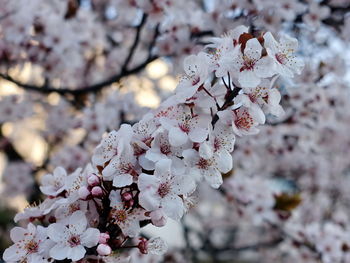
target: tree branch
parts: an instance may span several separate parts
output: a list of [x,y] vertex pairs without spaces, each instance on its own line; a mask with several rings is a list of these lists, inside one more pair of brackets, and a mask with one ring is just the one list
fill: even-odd
[[145,68],[145,66],[158,58],[157,56],[153,56],[148,59],[139,65],[132,69],[122,73],[113,76],[106,80],[96,84],[86,87],[79,87],[78,89],[62,88],[54,88],[46,85],[40,86],[32,85],[20,82],[16,80],[10,76],[6,74],[0,73],[0,77],[13,83],[26,90],[38,92],[47,94],[48,93],[55,92],[62,95],[66,94],[79,95],[88,93],[92,92],[96,92],[113,83],[120,81],[124,77],[134,74],[140,71]]
[[141,20],[140,24],[136,27],[136,31],[135,36],[133,43],[130,48],[128,55],[123,64],[121,72],[123,73],[128,71],[127,70],[128,64],[129,64],[135,52],[136,48],[138,45],[141,33],[141,31],[146,22],[147,18],[147,14],[144,13]]

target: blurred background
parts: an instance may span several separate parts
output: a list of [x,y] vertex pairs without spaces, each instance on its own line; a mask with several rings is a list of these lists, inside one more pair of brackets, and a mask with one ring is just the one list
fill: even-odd
[[[234,168],[226,177],[222,190],[216,191],[206,186],[201,186],[190,210],[181,223],[170,221],[165,228],[145,227],[145,236],[161,235],[171,248],[164,259],[134,256],[136,262],[350,262],[349,248],[350,232],[350,176],[350,141],[349,72],[350,0],[249,0],[59,0],[0,0],[0,253],[10,244],[9,231],[15,224],[13,220],[15,214],[44,200],[39,191],[40,178],[59,165],[72,172],[90,162],[92,152],[105,133],[118,128],[123,123],[133,124],[172,94],[183,71],[183,58],[190,54],[196,54],[209,43],[211,37],[219,36],[239,25],[247,25],[256,37],[269,30],[278,38],[285,33],[299,40],[298,56],[304,59],[305,67],[301,75],[291,79],[278,79],[275,85],[282,94],[282,105],[286,113],[279,120],[269,115],[266,124],[257,135],[237,139],[233,156]],[[276,218],[283,223],[278,226],[264,223],[264,218]],[[309,242],[300,242],[300,233],[305,233]],[[339,238],[340,231],[347,237]]]

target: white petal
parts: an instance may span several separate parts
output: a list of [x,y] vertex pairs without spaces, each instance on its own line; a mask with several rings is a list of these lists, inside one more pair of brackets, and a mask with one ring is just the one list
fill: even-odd
[[264,46],[269,49],[270,49],[272,54],[271,55],[273,56],[279,51],[277,47],[278,46],[278,42],[274,39],[273,35],[269,32],[268,32],[263,35],[264,40]]
[[188,141],[188,137],[186,133],[182,131],[179,127],[174,127],[169,130],[169,141],[171,145],[176,147],[184,144]]
[[208,134],[208,130],[203,128],[198,127],[190,131],[189,136],[189,137],[191,140],[191,141],[199,143],[204,141],[207,138]]
[[241,72],[240,71],[238,78],[238,80],[241,86],[244,87],[255,87],[260,84],[260,78],[256,76],[256,75],[253,71],[249,70],[245,70]]
[[98,245],[97,244],[99,240],[100,231],[98,229],[94,228],[88,228],[81,236],[81,241],[82,245],[86,246],[86,247],[90,248],[96,245]]
[[74,212],[70,217],[68,221],[69,225],[69,230],[74,232],[76,234],[80,234],[84,232],[87,226],[87,220],[84,212],[79,210],[79,211]]
[[54,224],[50,224],[47,231],[47,234],[50,239],[55,242],[62,242],[66,240],[67,240],[68,234],[67,236],[67,231],[65,231],[66,227],[62,224],[58,223],[52,223]]
[[169,159],[163,159],[159,161],[158,161],[155,166],[155,175],[160,178],[161,177],[167,176],[170,173],[172,161]]
[[166,197],[162,199],[162,205],[164,213],[171,218],[178,221],[182,216],[184,212],[184,207],[182,199],[178,196],[177,195],[174,195],[170,196],[166,196]]
[[20,259],[26,255],[26,251],[17,247],[15,243],[14,245],[11,246],[4,251],[3,258],[5,261],[6,262],[15,262],[20,261]]
[[140,191],[143,191],[153,189],[157,189],[160,183],[159,178],[155,177],[157,176],[142,173],[142,174],[139,175],[138,182],[138,187]]
[[118,206],[122,201],[121,196],[119,191],[117,191],[113,190],[113,192],[112,190],[109,196],[110,201],[110,205],[111,207]]
[[253,118],[255,121],[261,124],[263,124],[265,123],[266,117],[264,113],[258,105],[254,104],[252,104],[252,106],[249,112],[249,113]]
[[[146,154],[139,156],[139,163],[143,169],[147,170],[151,171],[149,170],[154,170],[155,165],[153,161],[149,159],[148,160],[149,154],[147,158],[147,152]],[[152,159],[152,155],[151,153],[151,157]]]
[[24,240],[25,238],[26,233],[28,232],[27,229],[20,227],[15,227],[11,230],[10,234],[11,240],[15,243],[21,240]]
[[81,245],[71,248],[67,248],[67,258],[72,259],[74,261],[75,261],[79,260],[83,258],[86,252],[85,248]]
[[218,170],[214,169],[211,172],[206,174],[205,177],[206,181],[208,182],[210,186],[216,189],[220,187],[223,182],[222,176],[220,172]]
[[231,154],[230,154],[225,150],[222,151],[218,153],[217,164],[218,168],[220,172],[225,173],[229,172],[231,170],[233,165],[232,158]]
[[56,168],[55,168],[54,172],[54,176],[56,177],[65,178],[63,177],[67,176],[67,174],[64,168],[62,167],[58,167]]
[[57,260],[62,260],[66,258],[67,258],[68,248],[66,247],[62,244],[56,244],[55,246],[51,248],[49,253],[50,257],[51,257]]
[[141,206],[145,209],[149,211],[151,211],[155,210],[159,208],[160,202],[161,199],[159,195],[157,195],[153,192],[147,191],[143,191],[145,192],[140,192],[139,197],[139,202]]
[[168,247],[164,240],[159,237],[155,237],[157,238],[151,238],[148,242],[148,252],[151,254],[158,255],[162,255],[167,251]]
[[212,148],[207,141],[206,141],[202,143],[199,148],[199,154],[202,158],[206,159],[210,159],[211,158],[213,154],[213,150]]
[[194,180],[190,176],[186,175],[181,175],[183,176],[177,175],[172,181],[172,192],[175,194],[179,195],[188,194],[194,191],[194,190],[196,186]]
[[133,177],[129,174],[123,174],[121,175],[115,175],[113,181],[113,186],[118,187],[123,187],[129,185],[131,185],[133,182]]
[[251,59],[253,60],[257,60],[261,57],[262,47],[258,40],[255,38],[251,38],[253,39],[248,40],[246,44],[246,46],[244,50],[244,55],[245,55]]
[[272,58],[268,56],[265,56],[256,62],[254,68],[254,72],[258,77],[262,78],[266,78],[271,77],[275,74],[276,74],[275,67],[274,69],[275,64]]

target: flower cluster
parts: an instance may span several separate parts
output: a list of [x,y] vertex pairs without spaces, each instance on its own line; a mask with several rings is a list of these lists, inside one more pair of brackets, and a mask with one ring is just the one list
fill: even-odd
[[[57,260],[70,259],[74,261],[94,255],[107,256],[114,250],[130,247],[126,243],[140,234],[141,227],[150,224],[160,227],[166,224],[167,217],[178,221],[188,209],[193,195],[199,182],[204,181],[213,188],[219,188],[223,182],[222,175],[230,172],[233,166],[232,155],[236,136],[254,135],[259,131],[258,126],[265,123],[266,114],[280,115],[284,112],[279,104],[281,96],[273,84],[278,76],[291,77],[296,73],[300,73],[303,64],[295,55],[298,40],[284,36],[277,42],[269,32],[257,37],[252,36],[247,27],[240,26],[221,37],[212,39],[212,44],[208,45],[206,51],[186,58],[184,62],[185,73],[178,84],[174,95],[169,98],[157,109],[148,113],[138,122],[133,125],[123,124],[118,131],[112,131],[105,136],[96,148],[92,157],[92,162],[83,169],[79,168],[72,173],[68,173],[61,167],[56,168],[53,173],[42,177],[41,191],[48,197],[40,206],[29,208],[16,216],[16,220],[39,221],[48,228],[29,224],[27,229],[15,228],[11,236],[15,244],[6,251],[4,257],[8,261],[48,262],[52,258]],[[130,245],[138,248],[141,253],[163,254],[166,246],[160,239],[146,240],[142,237],[136,245]]]

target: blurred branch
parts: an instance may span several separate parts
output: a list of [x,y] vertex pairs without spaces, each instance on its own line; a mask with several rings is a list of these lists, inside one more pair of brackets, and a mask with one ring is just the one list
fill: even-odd
[[[8,74],[0,73],[0,77],[15,84],[20,87],[26,90],[31,91],[47,94],[55,92],[61,95],[65,95],[69,94],[74,95],[81,95],[89,93],[95,93],[112,84],[118,82],[123,78],[137,73],[141,71],[150,63],[159,58],[157,55],[152,55],[152,50],[160,33],[159,30],[159,24],[155,27],[154,31],[154,35],[151,41],[148,46],[148,56],[146,60],[140,64],[131,69],[127,68],[133,56],[140,41],[141,30],[145,24],[148,16],[144,14],[140,23],[136,28],[136,32],[134,41],[129,50],[128,55],[123,64],[121,68],[121,72],[105,80],[95,84],[88,86],[82,86],[75,89],[70,88],[66,87],[57,88],[50,86],[47,79],[44,84],[40,86],[38,85],[27,84],[15,79]],[[191,38],[199,38],[205,36],[211,35],[213,33],[210,31],[204,31],[202,32],[198,32],[192,33]]]
[[[32,91],[43,93],[47,93],[56,92],[59,94],[63,95],[67,94],[78,95],[84,94],[92,92],[97,92],[107,86],[119,81],[124,77],[137,73],[146,67],[151,62],[158,58],[157,56],[153,56],[149,54],[148,58],[142,63],[128,71],[127,67],[131,60],[135,52],[136,48],[140,41],[141,30],[146,22],[147,15],[144,14],[140,23],[136,28],[136,32],[134,41],[129,50],[128,55],[124,62],[120,73],[111,77],[108,79],[99,83],[89,86],[84,87],[80,87],[76,89],[66,88],[68,87],[60,88],[56,88],[49,86],[46,82],[41,86],[26,84],[14,79],[10,75],[6,74],[0,73],[0,77],[17,85],[22,88],[27,90]],[[156,33],[154,38],[150,44],[149,50],[152,49],[158,35],[158,33]],[[156,32],[158,32],[158,27],[156,27]]]
[[78,89],[62,88],[54,88],[46,85],[40,86],[32,85],[20,82],[16,80],[10,76],[6,74],[0,73],[0,77],[13,83],[24,89],[31,91],[39,92],[45,94],[53,92],[63,95],[67,94],[78,95],[84,94],[92,92],[96,92],[102,89],[107,86],[119,81],[124,77],[134,74],[142,70],[147,65],[158,58],[157,56],[153,56],[139,65],[132,69],[122,73],[113,76],[106,80],[96,84],[86,87],[79,87]]
[[135,37],[133,43],[130,48],[127,58],[125,60],[124,64],[123,64],[121,72],[127,72],[127,68],[133,56],[138,45],[141,33],[141,31],[146,22],[147,18],[147,14],[144,13],[141,20],[140,24],[136,27],[136,32]]

